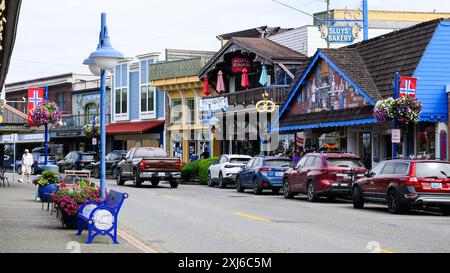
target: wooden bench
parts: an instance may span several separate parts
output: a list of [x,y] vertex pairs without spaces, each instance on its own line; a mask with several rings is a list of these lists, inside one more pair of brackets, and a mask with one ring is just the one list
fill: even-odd
[[65,170],[65,173],[63,173],[67,176],[71,176],[79,178],[85,178],[90,179],[91,175],[91,171],[87,170],[80,170],[82,171],[76,170]]
[[91,244],[96,236],[101,235],[103,236],[108,235],[112,240],[114,244],[118,244],[117,235],[117,227],[118,215],[124,201],[129,196],[127,193],[123,193],[111,190],[104,202],[97,202],[89,201],[83,204],[79,209],[77,219],[78,229],[77,236],[81,235],[84,229],[88,229],[88,239],[86,244]]

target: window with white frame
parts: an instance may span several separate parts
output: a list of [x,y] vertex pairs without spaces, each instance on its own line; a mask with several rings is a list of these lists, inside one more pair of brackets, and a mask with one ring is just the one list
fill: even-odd
[[150,78],[151,66],[154,62],[154,60],[150,59],[148,60],[141,60],[140,63],[140,112],[141,116],[154,118],[156,115],[156,88],[150,85]]
[[128,64],[122,64],[117,66],[116,66],[114,78],[114,89],[115,111],[115,116],[120,118],[120,117],[124,118],[128,116]]
[[187,99],[186,102],[187,106],[186,108],[187,112],[186,121],[188,124],[194,124],[195,122],[195,100],[193,99]]
[[173,100],[172,103],[172,110],[171,108],[172,114],[172,123],[175,124],[180,124],[182,121],[182,101],[180,100]]

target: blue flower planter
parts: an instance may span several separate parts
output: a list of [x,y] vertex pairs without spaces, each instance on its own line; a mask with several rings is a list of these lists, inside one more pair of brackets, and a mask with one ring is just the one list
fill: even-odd
[[48,184],[50,185],[43,186],[39,186],[38,190],[39,198],[40,198],[42,202],[48,202],[50,201],[52,196],[59,188],[54,184]]

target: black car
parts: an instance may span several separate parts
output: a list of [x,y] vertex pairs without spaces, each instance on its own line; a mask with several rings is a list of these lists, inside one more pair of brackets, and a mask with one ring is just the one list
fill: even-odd
[[[109,153],[106,157],[105,163],[106,165],[106,175],[111,175],[115,180],[117,173],[117,167],[118,163],[124,159],[127,153],[127,151],[120,150],[116,150]],[[94,163],[93,164],[93,176],[98,179],[100,178],[100,162],[98,161]]]
[[73,152],[68,153],[63,159],[57,162],[57,164],[59,167],[61,173],[62,173],[66,170],[93,170],[93,164],[99,160],[97,153],[93,152],[92,152],[71,151]]

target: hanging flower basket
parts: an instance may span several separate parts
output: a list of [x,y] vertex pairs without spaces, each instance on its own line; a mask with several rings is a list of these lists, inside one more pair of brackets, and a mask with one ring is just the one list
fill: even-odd
[[408,96],[404,96],[395,100],[393,98],[389,98],[384,100],[378,101],[374,109],[373,115],[375,119],[379,122],[385,122],[397,119],[400,124],[408,124],[411,122],[417,122],[420,118],[420,114],[422,110],[422,105],[419,100],[413,97]]
[[84,134],[89,138],[99,137],[100,135],[100,125],[98,124],[96,124],[96,126],[91,125],[93,124],[86,124],[83,128]]
[[56,104],[57,103],[46,101],[44,101],[41,103],[35,108],[31,111],[31,117],[32,121],[35,126],[54,125],[58,125],[61,119],[61,112],[59,108]]

